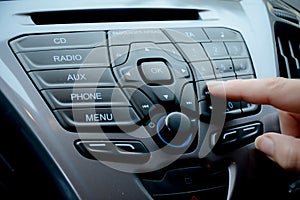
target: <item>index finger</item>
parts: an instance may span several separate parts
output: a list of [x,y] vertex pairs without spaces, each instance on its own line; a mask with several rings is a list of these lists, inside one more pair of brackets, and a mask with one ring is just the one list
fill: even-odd
[[285,111],[297,113],[300,113],[300,80],[296,79],[276,78],[266,78],[264,79],[241,79],[224,81],[213,81],[207,82],[208,89],[212,95],[220,97],[226,98],[233,101],[244,101],[255,104],[268,104]]

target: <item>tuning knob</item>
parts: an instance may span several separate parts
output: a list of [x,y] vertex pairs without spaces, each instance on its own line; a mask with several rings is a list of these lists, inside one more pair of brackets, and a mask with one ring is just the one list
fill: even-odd
[[157,126],[157,133],[159,137],[160,140],[166,145],[177,148],[181,148],[186,146],[189,145],[192,139],[192,135],[191,131],[192,127],[191,122],[188,116],[183,113],[179,112],[173,112],[163,117],[158,121]]

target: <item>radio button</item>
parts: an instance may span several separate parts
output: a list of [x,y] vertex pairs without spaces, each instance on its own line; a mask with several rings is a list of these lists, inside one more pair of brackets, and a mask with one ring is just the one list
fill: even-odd
[[108,67],[109,65],[108,53],[106,47],[97,47],[99,48],[87,49],[65,50],[59,50],[43,51],[33,52],[21,53],[17,54],[18,58],[20,59],[27,71],[33,70],[52,69],[64,68],[87,67]]

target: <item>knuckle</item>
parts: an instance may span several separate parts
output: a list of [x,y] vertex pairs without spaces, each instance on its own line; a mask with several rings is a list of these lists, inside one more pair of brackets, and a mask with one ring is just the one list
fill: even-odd
[[[279,162],[278,162],[281,167],[287,170],[298,171],[300,171],[300,152],[297,147],[296,149],[295,147],[300,144],[298,140],[297,143],[297,144],[287,146],[286,147],[281,153],[282,153],[281,155],[279,154],[280,157],[278,157]],[[292,143],[296,142],[296,141],[289,141]]]
[[285,79],[281,77],[278,77],[270,79],[268,83],[268,88],[272,91],[270,92],[275,92],[279,89],[282,88],[283,85],[285,81]]
[[269,80],[267,83],[267,88],[269,92],[268,99],[268,103],[272,104],[273,100],[272,97],[273,99],[274,94],[275,94],[281,91],[285,83],[285,79],[281,77],[278,77],[270,79]]

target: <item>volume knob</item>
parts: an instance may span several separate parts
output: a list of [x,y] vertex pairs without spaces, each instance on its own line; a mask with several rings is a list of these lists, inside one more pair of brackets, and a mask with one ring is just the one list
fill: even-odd
[[177,148],[181,148],[186,146],[189,145],[192,139],[191,126],[192,128],[191,122],[188,116],[183,113],[179,112],[173,112],[162,118],[158,121],[157,132],[157,133],[161,141],[165,144],[169,146]]

